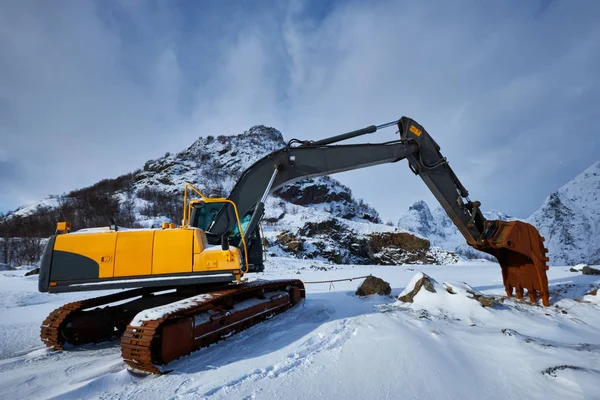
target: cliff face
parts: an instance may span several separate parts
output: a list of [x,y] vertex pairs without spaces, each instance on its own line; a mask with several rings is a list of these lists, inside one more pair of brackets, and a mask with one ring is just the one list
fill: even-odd
[[554,265],[569,265],[581,263],[600,264],[600,161],[597,161],[573,179],[546,198],[542,206],[529,217],[527,221],[537,227],[546,239],[546,246],[549,250],[550,263]]

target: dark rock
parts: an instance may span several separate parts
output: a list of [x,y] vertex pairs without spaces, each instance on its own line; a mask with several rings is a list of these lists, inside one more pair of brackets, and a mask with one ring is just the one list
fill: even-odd
[[578,371],[583,371],[587,369],[578,366],[568,365],[560,365],[558,366],[550,367],[542,371],[542,374],[547,375],[554,377],[557,377],[557,371],[560,371],[568,369]]
[[495,303],[495,299],[492,297],[487,297],[480,294],[472,293],[474,292],[468,292],[473,295],[473,298],[477,301],[484,307],[493,307]]
[[410,303],[414,302],[414,298],[417,294],[422,288],[432,293],[437,293],[435,289],[433,284],[434,280],[427,275],[422,273],[423,277],[419,279],[415,285],[414,289],[409,293],[405,295],[399,297],[398,299],[403,302],[410,302]]
[[361,241],[361,246],[354,250],[363,253],[362,256],[366,258],[370,263],[380,265],[394,265],[406,263],[435,263],[435,259],[428,253],[430,246],[430,242],[426,240],[405,232],[385,232],[370,234],[366,239]]
[[388,295],[391,293],[391,287],[389,283],[379,278],[372,276],[368,276],[358,288],[355,294],[358,296],[366,296],[371,294]]
[[317,222],[308,222],[300,229],[298,233],[303,236],[326,235],[331,237],[336,238],[336,234],[342,233],[348,230],[335,219],[330,219],[325,221]]
[[582,268],[582,274],[587,275],[600,275],[600,270],[592,268],[588,266],[586,266]]
[[25,276],[28,276],[35,275],[39,274],[40,268],[35,268],[31,270],[26,273]]
[[298,205],[305,205],[327,203],[344,201],[350,203],[353,201],[351,193],[342,191],[340,192],[332,191],[330,186],[318,183],[313,180],[307,180],[304,182],[316,182],[313,184],[308,184],[302,185],[298,184],[294,185],[289,185],[279,191],[277,195],[281,198],[291,203]]
[[385,248],[394,247],[403,249],[409,251],[428,250],[430,247],[430,242],[427,240],[405,232],[386,232],[384,233],[376,233],[369,235],[369,244],[373,252],[378,252]]

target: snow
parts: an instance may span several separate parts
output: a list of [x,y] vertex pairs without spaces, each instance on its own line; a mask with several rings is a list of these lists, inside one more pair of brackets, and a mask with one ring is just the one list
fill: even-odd
[[215,296],[208,294],[199,295],[165,305],[145,310],[137,314],[133,319],[130,324],[132,326],[140,327],[144,321],[150,321],[159,319],[175,311],[195,306],[206,301],[213,299]]
[[593,303],[596,303],[599,307],[600,305],[600,295],[599,295],[596,293],[595,295],[589,294],[583,297],[585,298],[582,298],[586,301]]
[[39,201],[29,204],[19,208],[13,212],[8,215],[10,215],[23,217],[36,212],[40,209],[51,208],[58,207],[59,203],[57,198],[53,197],[49,197]]
[[[526,398],[598,399],[600,376],[600,304],[589,295],[579,302],[589,290],[600,285],[600,277],[569,272],[569,267],[554,267],[548,272],[551,294],[551,307],[547,308],[511,299],[487,309],[469,297],[469,291],[500,296],[504,293],[499,265],[488,262],[463,262],[450,266],[428,265],[380,266],[334,265],[319,261],[273,257],[266,262],[266,273],[247,276],[265,279],[298,278],[306,282],[348,278],[372,274],[389,282],[393,288],[390,296],[354,297],[357,281],[316,284],[307,284],[307,298],[301,305],[215,345],[169,364],[170,374],[159,376],[141,376],[130,374],[122,361],[118,341],[88,345],[62,352],[53,352],[45,349],[39,339],[39,326],[49,312],[62,304],[104,293],[84,293],[50,294],[37,292],[37,277],[24,277],[25,271],[0,271],[0,399],[36,398],[221,399],[341,398],[390,399],[483,398],[487,399]],[[421,291],[412,303],[401,303],[395,299],[420,273],[425,273],[436,281],[437,294]],[[454,296],[444,289],[452,286]]]

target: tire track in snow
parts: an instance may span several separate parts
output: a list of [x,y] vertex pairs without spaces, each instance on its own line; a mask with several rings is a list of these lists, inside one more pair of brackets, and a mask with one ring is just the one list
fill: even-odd
[[[224,384],[216,387],[206,392],[199,397],[206,398],[222,394],[229,394],[238,389],[243,385],[267,378],[274,379],[283,376],[299,367],[312,365],[314,356],[324,352],[339,349],[356,333],[356,329],[350,329],[353,325],[349,319],[344,319],[339,322],[331,332],[321,332],[313,334],[307,339],[293,352],[284,357],[282,361],[276,363],[263,368],[258,368]],[[180,394],[184,396],[194,395],[198,393],[198,389]]]
[[502,333],[507,336],[515,337],[517,339],[526,343],[536,345],[542,348],[554,348],[567,349],[577,351],[585,351],[595,353],[600,353],[600,344],[581,343],[577,344],[562,343],[560,342],[549,340],[538,337],[522,334],[515,330],[506,328],[508,329],[502,329]]

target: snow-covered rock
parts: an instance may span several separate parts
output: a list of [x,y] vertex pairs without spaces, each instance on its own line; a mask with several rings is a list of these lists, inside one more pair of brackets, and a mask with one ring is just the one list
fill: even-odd
[[441,285],[434,279],[428,275],[423,273],[416,273],[405,288],[398,297],[399,304],[410,304],[409,308],[421,310],[436,311],[443,310],[464,313],[470,313],[475,312],[480,307],[492,307],[495,299],[485,296],[465,282],[445,282]]

